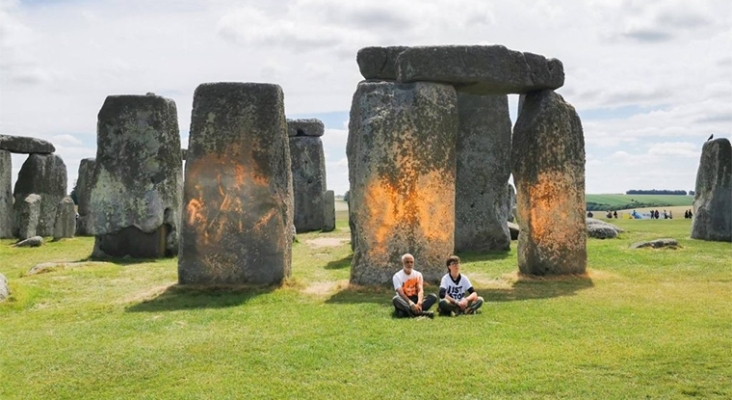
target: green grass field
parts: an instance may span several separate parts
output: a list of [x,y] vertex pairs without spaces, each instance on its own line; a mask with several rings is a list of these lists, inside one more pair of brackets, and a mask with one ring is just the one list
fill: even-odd
[[[636,195],[614,194],[586,194],[586,201],[588,204],[588,209],[599,210],[615,210],[639,208],[645,207],[686,206],[691,207],[693,202],[694,196],[671,195]],[[594,207],[589,206],[593,203],[598,205]]]
[[[92,250],[92,238],[78,238],[52,243],[38,249],[16,249],[9,240],[0,241],[0,271],[8,277],[13,297],[0,304],[0,399],[238,399],[243,398],[370,399],[392,398],[521,399],[617,399],[732,398],[732,248],[731,244],[689,240],[690,220],[612,220],[628,231],[618,239],[588,241],[589,271],[586,277],[531,279],[517,277],[515,242],[510,253],[462,254],[464,271],[487,302],[479,315],[453,318],[417,319],[392,319],[389,288],[355,288],[347,286],[351,253],[345,212],[340,211],[336,232],[301,234],[293,250],[293,277],[282,286],[274,288],[202,291],[177,287],[176,260],[91,263],[35,275],[24,274],[40,262],[85,260]],[[682,247],[677,250],[628,249],[632,242],[661,237],[677,237]],[[339,246],[315,247],[310,239],[342,239]]]

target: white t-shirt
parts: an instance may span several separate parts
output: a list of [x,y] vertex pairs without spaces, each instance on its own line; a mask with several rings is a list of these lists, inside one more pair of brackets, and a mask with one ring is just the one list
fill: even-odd
[[440,288],[442,289],[446,289],[446,294],[452,298],[459,301],[463,299],[466,295],[468,290],[472,287],[470,280],[464,275],[460,274],[457,282],[453,281],[453,280],[449,273],[444,275],[441,281]]
[[394,289],[403,288],[405,295],[409,297],[418,296],[419,289],[419,285],[423,280],[422,274],[416,270],[412,270],[412,271],[409,275],[405,274],[403,269],[396,273],[393,277],[393,281]]

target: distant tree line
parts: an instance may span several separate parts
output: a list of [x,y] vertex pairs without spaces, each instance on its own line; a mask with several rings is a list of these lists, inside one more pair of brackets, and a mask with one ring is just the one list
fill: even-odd
[[651,190],[630,190],[626,191],[626,195],[683,195],[687,195],[687,191],[681,190],[659,190],[653,189]]
[[615,205],[610,205],[605,203],[587,202],[586,207],[588,211],[613,211],[630,209],[635,208],[657,207],[661,207],[670,206],[667,204],[663,204],[655,202],[644,203],[640,202],[633,201],[625,204]]

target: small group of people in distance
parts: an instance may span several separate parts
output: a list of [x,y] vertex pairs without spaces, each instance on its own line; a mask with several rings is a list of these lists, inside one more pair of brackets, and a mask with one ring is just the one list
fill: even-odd
[[658,210],[651,210],[650,213],[651,219],[660,219],[660,216],[662,215],[664,220],[665,219],[673,219],[672,213],[670,211],[668,212],[664,209],[662,214],[661,214],[660,214]]
[[[392,301],[395,308],[395,312],[398,317],[416,317],[425,316],[430,318],[434,317],[434,313],[428,310],[438,301],[438,296],[433,293],[424,296],[424,283],[422,274],[414,269],[415,258],[410,254],[404,254],[401,258],[403,268],[393,276],[393,282],[396,294]],[[440,285],[438,309],[441,316],[453,316],[463,314],[473,314],[483,305],[483,298],[479,297],[468,278],[460,273],[460,258],[453,255],[446,260],[447,274],[443,276]]]
[[608,210],[606,214],[606,218],[609,219],[615,218],[616,219],[618,218],[618,214],[617,211],[614,211],[612,212]]
[[693,218],[693,214],[691,209],[685,211],[684,216],[685,219],[691,219]]

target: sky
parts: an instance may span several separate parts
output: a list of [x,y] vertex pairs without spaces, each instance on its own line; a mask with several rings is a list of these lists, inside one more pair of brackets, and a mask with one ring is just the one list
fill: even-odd
[[[582,2],[563,0],[492,1],[482,0],[258,0],[0,0],[0,134],[38,137],[52,142],[68,167],[69,191],[76,180],[80,159],[96,156],[96,116],[107,95],[156,93],[176,101],[183,147],[187,147],[193,92],[200,83],[228,81],[274,83],[283,87],[287,118],[319,118],[327,125],[324,140],[328,188],[342,195],[348,188],[348,168],[345,152],[350,103],[358,82],[362,79],[355,59],[358,49],[369,46],[411,45],[503,45],[513,50],[531,52],[563,61],[566,85],[556,91],[577,109],[582,121],[586,145],[586,193],[622,193],[631,189],[693,190],[702,146],[709,136],[732,138],[732,3],[728,0],[687,1],[677,0],[599,0]],[[13,155],[13,180],[27,156]],[[510,95],[513,122],[518,96]]]

